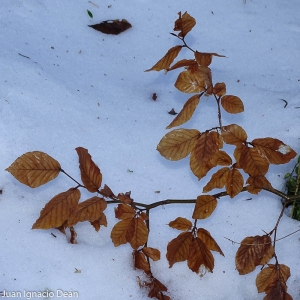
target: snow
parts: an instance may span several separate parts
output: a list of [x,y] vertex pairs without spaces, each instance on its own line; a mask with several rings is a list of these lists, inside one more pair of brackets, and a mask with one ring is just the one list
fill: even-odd
[[[150,203],[165,199],[193,199],[200,195],[210,176],[200,181],[190,172],[188,158],[175,162],[167,161],[155,150],[159,141],[168,131],[164,130],[174,117],[166,113],[173,108],[178,112],[188,97],[173,86],[179,72],[143,72],[151,67],[173,46],[181,42],[169,34],[179,11],[187,11],[196,19],[197,24],[187,38],[189,46],[202,52],[215,52],[227,58],[214,57],[211,67],[214,82],[226,82],[227,93],[239,96],[244,101],[245,113],[237,115],[223,114],[223,125],[237,123],[246,130],[249,140],[270,136],[281,140],[299,153],[299,139],[300,61],[299,49],[300,39],[299,1],[257,0],[236,0],[170,1],[114,0],[93,1],[98,7],[87,1],[41,1],[2,0],[0,14],[2,45],[0,49],[1,105],[0,109],[1,155],[2,170],[0,174],[1,200],[1,290],[21,292],[21,299],[50,299],[77,298],[85,300],[100,299],[148,299],[146,290],[139,287],[137,277],[143,277],[141,272],[133,269],[132,250],[128,244],[115,248],[110,239],[110,232],[115,223],[113,205],[107,208],[108,228],[102,227],[98,233],[87,222],[76,225],[78,245],[71,245],[66,236],[55,230],[31,230],[32,225],[39,216],[39,212],[52,197],[74,186],[73,182],[62,173],[53,181],[34,190],[20,183],[4,170],[19,156],[29,151],[43,151],[59,161],[68,174],[79,179],[78,160],[75,148],[79,146],[87,148],[103,174],[103,181],[116,193],[130,191],[136,202]],[[168,287],[168,295],[174,300],[190,299],[239,300],[262,299],[266,294],[258,294],[254,281],[260,269],[240,277],[235,269],[235,256],[238,246],[223,237],[239,242],[247,236],[260,235],[273,229],[281,209],[280,198],[264,191],[257,196],[243,193],[233,199],[221,198],[214,215],[198,224],[210,231],[226,256],[214,252],[215,262],[214,272],[201,277],[189,270],[185,262],[176,264],[170,269],[165,257],[167,243],[180,233],[166,225],[179,216],[191,219],[193,205],[171,205],[158,207],[151,212],[151,231],[148,246],[160,248],[162,260],[151,264],[153,275]],[[288,291],[295,300],[300,299],[299,232],[276,243],[276,252],[280,263],[288,265],[291,269],[291,276],[288,281]],[[194,116],[184,127],[202,130],[218,126],[215,102],[203,97]],[[104,35],[87,26],[106,20],[126,18],[133,27],[117,36]],[[269,168],[268,179],[279,191],[284,189],[284,174],[292,170],[295,160],[287,164]],[[278,237],[282,237],[300,228],[300,223],[284,215],[279,226]],[[82,191],[82,200],[92,197],[89,193]],[[191,57],[191,53],[184,50],[180,57]],[[56,291],[67,291],[65,298]],[[93,13],[93,20],[88,16],[87,9]],[[153,93],[157,93],[157,101],[151,99]],[[40,297],[38,291],[46,293]]]

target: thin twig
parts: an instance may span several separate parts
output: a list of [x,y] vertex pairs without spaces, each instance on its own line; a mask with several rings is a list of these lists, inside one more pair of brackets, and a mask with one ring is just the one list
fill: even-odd
[[282,99],[279,99],[285,102],[285,103],[284,107],[285,109],[288,104],[288,102],[284,99],[280,98]]

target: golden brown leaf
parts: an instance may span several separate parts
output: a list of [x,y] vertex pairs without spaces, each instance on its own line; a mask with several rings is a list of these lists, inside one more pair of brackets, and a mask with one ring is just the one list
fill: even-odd
[[[211,64],[213,56],[224,57],[226,57],[225,56],[217,54],[218,53],[209,53],[199,52],[197,51],[194,53],[195,57],[195,58],[198,64],[202,66],[207,67]],[[222,94],[223,96],[226,92],[223,94]]]
[[244,183],[244,179],[239,170],[235,168],[232,168],[228,173],[226,182],[225,187],[226,187],[226,191],[231,198],[233,198],[242,191]]
[[296,152],[288,146],[286,145],[281,141],[277,139],[271,138],[262,138],[258,139],[254,139],[251,144],[255,147],[266,156],[270,164],[284,164],[288,162],[296,156]]
[[207,94],[211,94],[213,89],[212,82],[212,76],[211,69],[207,67],[203,66],[198,66],[198,68],[194,70],[190,67],[188,67],[192,72],[196,72],[201,76],[202,76],[205,82],[205,86],[207,87],[207,91],[206,92]]
[[219,146],[215,139],[214,133],[206,132],[202,134],[201,134],[199,138],[198,137],[197,142],[193,150],[192,150],[195,154],[199,160],[206,162],[210,160],[218,150]]
[[221,98],[221,104],[225,111],[229,113],[234,114],[240,113],[244,111],[244,106],[242,101],[239,97],[231,95],[226,95]]
[[214,87],[213,88],[213,93],[218,96],[218,97],[223,96],[226,94],[226,85],[223,81],[222,83],[216,83]]
[[195,176],[197,176],[199,180],[204,177],[209,170],[213,167],[217,165],[218,158],[214,155],[219,151],[217,142],[216,144],[215,136],[211,133],[204,132],[198,139],[191,152],[190,161],[190,167]]
[[68,227],[72,226],[80,222],[88,221],[92,222],[98,220],[102,217],[103,211],[106,209],[107,205],[106,201],[102,198],[95,196],[78,204],[75,209],[70,216],[68,220]]
[[118,204],[118,206],[119,207],[115,208],[115,217],[122,220],[129,218],[133,218],[135,214],[135,210],[130,206],[125,204]]
[[215,174],[213,174],[210,180],[207,184],[203,189],[203,192],[206,193],[216,188],[223,188],[225,184],[227,181],[227,177],[229,173],[230,169],[226,167],[219,169]]
[[263,265],[267,263],[273,257],[274,251],[272,244],[271,238],[267,235],[261,236],[253,236],[247,237],[243,239],[239,248],[236,254],[235,263],[236,261],[236,267],[240,275],[247,274],[251,272],[259,265]]
[[87,149],[80,147],[78,147],[74,150],[76,150],[79,157],[79,166],[81,175],[81,179],[84,185],[90,193],[91,192],[98,192],[96,191],[100,188],[102,181],[102,175],[99,168],[98,167],[92,160],[91,155],[89,154]]
[[239,146],[246,142],[247,138],[247,135],[244,129],[238,125],[234,124],[230,124],[232,125],[224,126],[222,131],[221,134],[225,143],[228,144]]
[[143,253],[148,257],[152,259],[154,261],[160,260],[160,251],[158,249],[149,247],[146,247],[142,248]]
[[188,267],[194,272],[199,273],[201,265],[202,266],[203,266],[210,272],[212,272],[214,267],[214,258],[213,256],[207,247],[207,246],[202,240],[197,237],[195,238],[194,238],[190,246],[190,248],[188,260]]
[[218,152],[219,152],[218,150],[210,160],[206,162],[202,161],[197,158],[197,155],[194,155],[193,152],[191,153],[190,162],[190,167],[193,173],[198,179],[199,180],[204,177],[206,176],[207,172],[217,165],[218,161],[219,161],[219,157]]
[[132,248],[134,249],[138,249],[138,248],[146,243],[148,239],[148,229],[146,225],[143,220],[139,217],[131,219],[131,223],[128,227],[126,234],[126,238],[129,243],[130,243]]
[[100,230],[101,225],[105,226],[106,228],[107,226],[107,221],[106,216],[103,212],[98,219],[94,221],[92,221],[90,222],[93,227],[94,227],[97,232]]
[[210,132],[209,133],[209,134],[214,140],[217,145],[218,148],[222,148],[223,146],[223,139],[221,135],[216,131],[212,131]]
[[167,70],[170,66],[174,60],[178,55],[182,48],[182,46],[178,45],[169,49],[168,51],[163,58],[162,58],[151,68],[145,71],[146,72],[155,70],[153,71],[156,71]]
[[6,170],[12,174],[18,181],[32,188],[38,187],[56,178],[61,170],[61,167],[58,161],[57,161],[47,154],[39,151],[34,151],[32,152],[28,152],[17,158]]
[[192,218],[195,219],[204,219],[208,217],[212,214],[215,209],[217,205],[217,199],[210,195],[200,195],[199,197],[198,195]]
[[168,129],[169,129],[173,127],[179,126],[189,121],[198,105],[200,101],[200,94],[196,94],[187,100],[182,109],[172,122],[165,128]]
[[232,164],[232,160],[230,156],[224,151],[220,150],[221,151],[216,152],[217,160],[217,165],[222,166],[228,166]]
[[180,31],[178,35],[180,37],[185,37],[188,32],[196,25],[196,20],[192,17],[186,12],[182,15],[181,16],[181,12],[178,13],[179,17],[175,22],[174,29],[174,31]]
[[197,234],[198,238],[202,240],[202,241],[207,247],[210,250],[219,252],[223,257],[224,255],[224,254],[221,249],[217,243],[212,237],[208,231],[203,228],[199,228],[197,231]]
[[125,244],[128,242],[126,238],[126,236],[127,230],[130,225],[132,220],[131,218],[127,218],[115,224],[111,232],[111,235],[110,235],[115,247],[122,245],[120,244]]
[[133,252],[134,262],[134,266],[135,268],[143,270],[146,274],[150,273],[150,266],[147,260],[145,255],[142,251],[138,251],[134,250]]
[[171,221],[168,225],[172,228],[185,231],[188,230],[190,230],[192,227],[192,223],[191,221],[187,219],[182,217],[178,217],[173,221]]
[[188,155],[196,145],[196,142],[201,133],[195,129],[175,129],[164,136],[158,144],[157,149],[162,156],[170,160],[178,160],[182,159]]
[[211,64],[212,60],[212,54],[210,53],[204,53],[196,51],[195,54],[194,52],[195,58],[196,60],[199,65],[207,67]]
[[200,66],[197,71],[193,71],[189,69],[184,71],[180,73],[175,83],[175,87],[182,92],[187,93],[199,93],[203,91],[205,91],[206,87],[209,86],[210,81],[208,76],[208,72],[209,68],[204,68],[200,69]]
[[258,176],[265,175],[268,171],[269,167],[269,163],[265,157],[256,147],[250,148],[244,145],[241,147],[241,151],[240,156],[238,162],[240,167],[247,173],[252,176]]
[[268,267],[264,268],[257,276],[256,281],[256,285],[259,293],[264,292],[268,289],[268,287],[274,284],[278,279],[279,278],[284,282],[286,282],[290,276],[290,268],[282,264],[276,265],[272,264],[268,264]]
[[179,262],[187,260],[189,256],[190,246],[192,242],[193,237],[193,233],[191,232],[184,232],[180,234],[175,238],[168,243],[166,257],[169,263],[170,268],[174,265],[172,264]]
[[175,70],[175,69],[183,67],[190,67],[188,68],[197,70],[198,69],[198,65],[196,61],[193,59],[183,59],[177,62],[171,67],[166,70],[168,71]]
[[246,186],[248,192],[252,193],[253,194],[257,194],[264,188],[266,188],[270,190],[273,190],[273,188],[271,184],[267,179],[265,176],[251,176],[247,179],[246,183],[250,185]]
[[60,227],[69,217],[71,213],[75,208],[78,204],[80,197],[80,190],[72,188],[67,191],[59,194],[52,198],[45,206],[40,212],[40,216],[33,225],[31,229],[47,229]]

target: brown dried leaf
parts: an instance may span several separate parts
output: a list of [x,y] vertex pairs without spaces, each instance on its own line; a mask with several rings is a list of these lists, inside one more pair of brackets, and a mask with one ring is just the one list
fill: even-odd
[[199,180],[204,177],[206,176],[207,172],[217,165],[218,161],[219,161],[219,157],[218,152],[220,151],[217,151],[214,155],[209,161],[205,162],[198,160],[196,155],[193,155],[193,151],[191,154],[192,154],[190,158],[190,167],[193,173],[198,179]]
[[242,101],[239,97],[231,95],[226,95],[221,98],[221,104],[225,111],[232,114],[236,114],[244,111],[244,106]]
[[226,85],[223,81],[222,83],[216,83],[214,87],[213,88],[213,93],[218,96],[218,97],[223,96],[226,94]]
[[222,166],[228,166],[232,164],[232,160],[230,156],[225,152],[221,150],[217,152],[216,151],[217,161],[217,165]]
[[210,80],[207,74],[208,70],[210,71],[210,69],[206,67],[204,72],[204,68],[203,66],[201,70],[199,66],[198,71],[193,71],[189,69],[184,71],[180,73],[175,83],[175,87],[182,92],[187,93],[199,93],[203,91],[205,91],[206,87],[209,86]]
[[153,277],[150,286],[150,290],[148,294],[148,297],[151,298],[156,298],[159,300],[170,300],[170,298],[162,293],[162,292],[167,291],[166,285],[165,287],[160,281]]
[[219,252],[223,257],[224,255],[224,254],[221,249],[217,243],[212,237],[208,231],[203,228],[199,228],[197,231],[197,234],[198,238],[202,240],[202,241],[207,247],[210,250]]
[[230,124],[232,125],[224,126],[222,131],[221,134],[225,143],[228,144],[235,145],[239,147],[240,146],[244,143],[245,143],[247,139],[247,135],[244,129],[238,125],[234,124]]
[[183,67],[188,67],[193,70],[193,69],[197,70],[198,68],[198,63],[193,59],[183,59],[177,62],[171,67],[166,70],[168,71],[175,70],[175,69]]
[[172,108],[168,113],[168,114],[172,115],[176,115],[179,113],[175,112],[174,108]]
[[196,142],[201,133],[195,129],[177,129],[168,133],[162,138],[157,147],[157,151],[158,150],[162,156],[170,160],[178,160],[182,159],[188,155],[196,145]]
[[233,198],[242,191],[244,183],[244,179],[239,170],[235,168],[232,168],[228,173],[226,182],[225,187],[226,187],[226,191],[231,198]]
[[173,221],[171,221],[168,225],[172,228],[185,231],[188,230],[190,230],[192,227],[192,223],[191,221],[187,219],[182,217],[178,217]]
[[244,275],[249,273],[253,271],[258,265],[263,265],[267,263],[273,257],[274,251],[272,244],[271,238],[267,235],[261,236],[253,236],[247,237],[243,239],[239,248],[236,254],[235,263],[236,261],[236,267],[240,275]]
[[[194,55],[195,55],[195,58],[198,64],[202,66],[207,67],[211,64],[213,56],[224,57],[225,57],[224,55],[220,55],[216,53],[208,53],[200,52],[196,51]],[[226,92],[223,94],[224,95]]]
[[259,149],[259,151],[263,153],[271,164],[284,164],[288,162],[296,156],[296,152],[288,146],[286,145],[281,141],[277,139],[271,138],[261,138],[259,139],[254,139],[251,144],[258,149]]
[[104,186],[105,187],[100,190],[102,196],[111,198],[114,197],[115,197],[115,196],[111,189],[105,184]]
[[118,204],[118,206],[119,207],[115,208],[115,217],[119,219],[124,220],[130,218],[130,219],[134,217],[135,213],[135,211],[131,206],[124,204]]
[[247,179],[246,183],[250,185],[246,186],[248,192],[252,193],[253,194],[257,194],[264,188],[266,188],[270,190],[273,190],[273,188],[271,184],[267,179],[265,176],[251,176]]
[[201,134],[199,138],[197,139],[197,143],[192,151],[197,157],[200,160],[205,162],[210,161],[210,160],[218,150],[219,146],[216,141],[214,136],[213,133],[208,132],[204,132],[206,133]]
[[198,138],[191,152],[190,161],[190,167],[195,176],[197,176],[199,180],[205,176],[210,169],[217,165],[218,158],[215,154],[219,151],[219,147],[216,142],[214,134],[205,132]]
[[98,219],[94,221],[92,221],[90,222],[93,227],[94,227],[97,232],[100,230],[101,225],[105,226],[106,228],[107,226],[107,221],[106,216],[103,212]]
[[145,71],[146,72],[155,70],[153,71],[156,71],[167,70],[170,66],[174,60],[178,55],[182,48],[182,46],[178,45],[169,49],[168,51],[163,58],[162,58],[151,68]]
[[32,152],[28,152],[17,158],[6,170],[12,174],[18,181],[32,188],[38,187],[56,178],[61,170],[61,167],[58,161],[57,161],[47,154],[39,151],[34,151]]
[[143,221],[148,220],[149,220],[149,215],[148,217],[147,213],[143,212],[139,214],[139,216]]
[[194,238],[190,246],[190,248],[188,260],[188,266],[192,271],[197,273],[198,274],[202,265],[210,272],[212,272],[214,267],[214,258],[213,256],[207,247],[207,246],[202,240],[197,237],[195,238]]
[[33,225],[31,229],[47,229],[61,227],[64,223],[69,217],[71,213],[77,206],[81,195],[78,189],[71,188],[67,191],[59,194],[52,198],[45,206],[40,212],[40,216]]
[[98,24],[91,25],[87,25],[90,27],[96,30],[106,34],[110,34],[117,35],[123,32],[132,27],[132,25],[125,19],[120,20],[116,19],[117,20],[110,20],[104,21]]
[[212,214],[215,209],[217,205],[217,199],[210,195],[200,195],[199,197],[198,195],[192,218],[195,219],[204,219],[208,217]]
[[185,37],[188,32],[196,25],[196,20],[192,17],[186,12],[182,15],[181,16],[181,12],[178,13],[179,17],[175,22],[174,29],[174,31],[180,31],[178,35],[180,37]]
[[143,270],[146,274],[149,274],[150,272],[150,266],[148,262],[144,253],[143,252],[134,250],[133,252],[134,262],[134,266],[135,268]]
[[170,268],[172,267],[174,263],[183,261],[187,260],[189,256],[190,246],[192,242],[193,238],[193,233],[191,232],[184,232],[180,234],[175,238],[168,243],[166,257],[169,263]]
[[247,173],[252,176],[258,176],[265,175],[268,171],[269,167],[269,163],[265,157],[256,147],[250,148],[244,145],[241,147],[241,151],[239,159],[237,161],[240,167]]
[[290,276],[290,268],[282,264],[276,265],[272,264],[268,264],[268,267],[264,268],[257,276],[256,281],[256,285],[259,293],[264,292],[269,288],[267,287],[274,285],[274,284],[278,279],[279,278],[284,282],[286,282]]
[[125,244],[128,242],[126,238],[126,236],[127,230],[131,223],[132,219],[133,218],[128,218],[121,221],[114,225],[113,230],[112,228],[111,234],[110,236],[115,247],[122,245],[120,244]]
[[173,127],[179,126],[189,121],[198,105],[200,101],[200,94],[196,94],[187,100],[182,109],[172,122],[165,128],[168,129],[169,129]]
[[75,209],[70,216],[68,220],[68,227],[72,226],[80,222],[88,221],[92,222],[98,220],[102,217],[103,211],[106,209],[107,205],[106,201],[102,198],[95,196],[78,204]]
[[196,51],[195,54],[194,52],[195,58],[196,60],[199,65],[207,67],[211,64],[212,60],[212,54],[210,53],[204,53]]
[[143,253],[148,257],[152,259],[154,261],[160,260],[160,251],[158,249],[149,247],[146,247],[142,248]]
[[267,294],[264,298],[264,300],[293,300],[293,299],[290,294],[287,293],[287,287],[285,283],[281,280],[277,280],[274,284],[270,286],[266,292]]
[[69,229],[70,229],[70,235],[71,233],[70,242],[72,244],[77,244],[76,238],[77,236],[77,234],[74,228],[74,227],[71,226]]
[[130,197],[131,193],[132,192],[126,192],[125,194],[123,193],[119,193],[117,197],[119,200],[126,204],[131,205],[133,201],[134,200]]
[[148,229],[146,225],[143,220],[139,217],[135,218],[133,218],[130,225],[127,230],[126,234],[126,238],[129,243],[130,243],[132,248],[134,249],[138,249],[138,248],[146,243],[148,239]]
[[91,192],[98,192],[96,191],[100,188],[102,181],[102,175],[99,168],[98,167],[92,160],[91,155],[89,154],[87,149],[80,147],[78,147],[74,150],[76,150],[79,157],[79,166],[81,175],[81,179],[84,185],[90,193]]
[[230,169],[226,167],[219,169],[215,174],[213,174],[210,180],[207,184],[203,189],[203,192],[206,193],[216,188],[223,188],[225,184],[227,181],[227,177],[229,173]]
[[213,131],[209,132],[209,134],[214,140],[218,147],[218,148],[222,148],[223,146],[223,139],[221,135],[217,132],[216,131]]

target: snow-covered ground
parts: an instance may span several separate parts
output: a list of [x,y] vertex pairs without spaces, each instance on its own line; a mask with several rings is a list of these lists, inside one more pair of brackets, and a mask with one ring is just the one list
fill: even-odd
[[[270,136],[282,140],[299,153],[300,79],[300,2],[295,0],[284,1],[274,0],[210,0],[192,1],[128,0],[61,1],[39,0],[34,1],[2,0],[0,14],[1,47],[0,52],[0,132],[1,136],[0,209],[1,213],[0,290],[22,293],[22,299],[31,299],[30,291],[52,291],[57,296],[42,299],[64,298],[57,291],[69,292],[66,296],[85,300],[136,299],[148,299],[147,291],[139,288],[137,278],[142,272],[133,269],[131,250],[129,244],[115,248],[110,239],[110,232],[116,221],[112,205],[107,208],[108,228],[102,227],[98,234],[87,222],[76,225],[78,245],[71,245],[65,236],[56,230],[31,230],[32,225],[39,216],[39,212],[53,196],[74,186],[73,182],[61,173],[56,180],[36,189],[31,189],[20,183],[4,170],[19,156],[29,151],[39,150],[47,153],[61,163],[63,169],[79,180],[78,158],[74,149],[79,146],[87,148],[103,174],[103,181],[116,193],[130,191],[137,202],[150,203],[165,199],[190,199],[199,196],[210,175],[199,182],[189,169],[188,158],[177,162],[166,161],[156,150],[156,146],[166,132],[165,128],[174,118],[167,113],[173,108],[178,112],[188,97],[174,88],[177,72],[143,72],[155,64],[178,40],[170,34],[179,11],[187,11],[197,20],[197,24],[187,38],[189,45],[198,51],[220,53],[227,58],[214,58],[211,68],[214,82],[227,82],[227,93],[239,96],[244,101],[245,113],[237,115],[224,114],[224,124],[238,123],[247,131],[249,139]],[[223,250],[225,257],[215,252],[215,270],[201,278],[189,270],[185,262],[175,264],[171,270],[165,257],[167,243],[179,233],[166,225],[179,216],[191,219],[193,205],[171,205],[151,210],[151,232],[148,246],[160,248],[162,259],[151,264],[155,276],[168,287],[168,295],[174,300],[196,299],[231,300],[263,299],[266,294],[258,294],[254,283],[258,271],[240,277],[235,269],[235,256],[238,246],[224,238],[240,241],[247,236],[263,234],[262,230],[268,232],[274,227],[281,208],[280,199],[263,191],[257,196],[243,193],[233,199],[222,198],[214,214],[200,224],[209,231]],[[300,232],[277,243],[276,253],[280,262],[291,267],[291,276],[288,281],[288,291],[295,300],[300,299]],[[202,130],[217,126],[216,105],[203,98],[195,115],[184,127]],[[87,26],[106,20],[125,18],[132,24],[132,28],[117,36],[103,34]],[[287,164],[271,168],[268,177],[276,189],[284,190],[284,173],[292,170],[295,160]],[[300,223],[284,215],[278,231],[279,238],[300,228]],[[82,201],[91,195],[82,191]],[[155,102],[151,99],[153,92],[159,96]],[[93,20],[88,16],[87,9],[93,13]],[[190,52],[183,52],[184,57],[190,56]],[[285,108],[282,98],[289,102]]]

